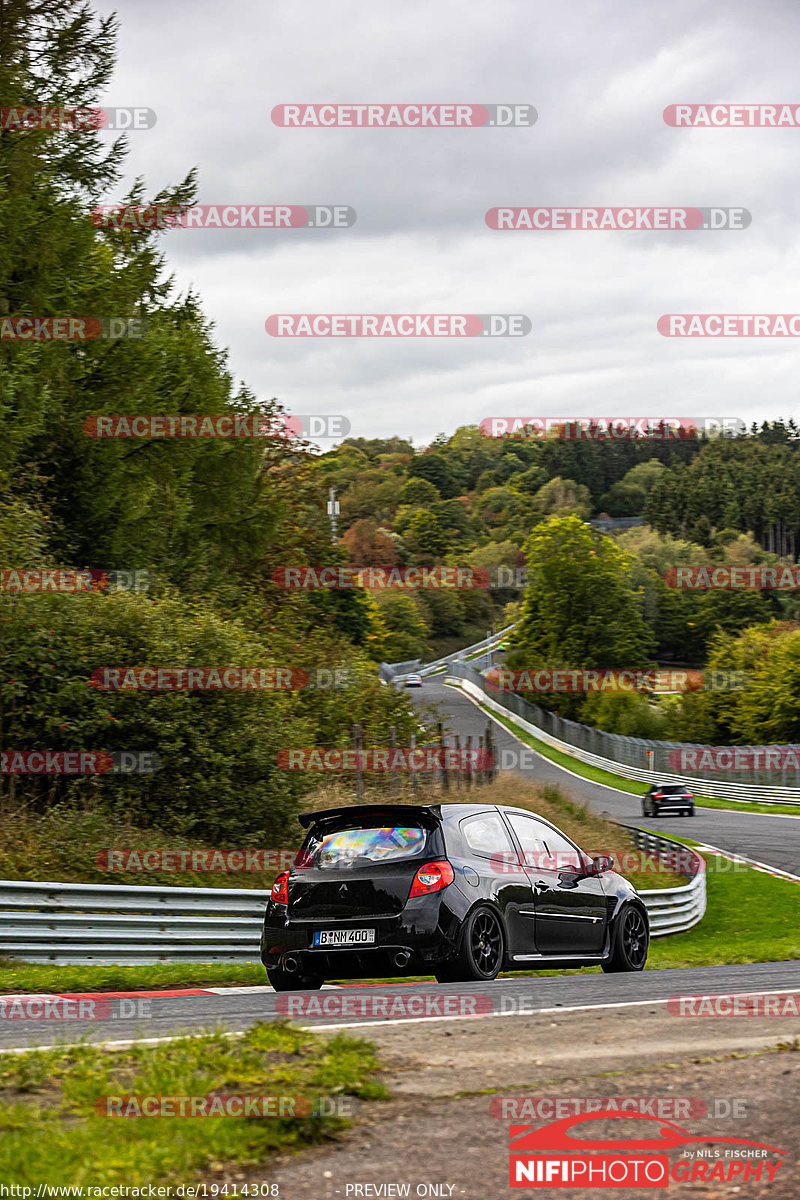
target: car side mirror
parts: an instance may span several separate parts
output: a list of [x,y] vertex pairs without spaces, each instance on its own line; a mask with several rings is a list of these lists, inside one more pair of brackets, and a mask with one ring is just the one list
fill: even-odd
[[589,875],[596,876],[612,870],[614,865],[613,857],[609,855],[595,856],[591,861]]

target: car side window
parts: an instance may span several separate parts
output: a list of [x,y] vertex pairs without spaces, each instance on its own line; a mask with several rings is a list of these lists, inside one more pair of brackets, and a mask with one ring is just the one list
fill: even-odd
[[557,869],[573,868],[580,869],[582,865],[580,854],[576,848],[566,837],[551,829],[546,829],[545,836],[546,845]]
[[462,835],[467,846],[472,852],[482,856],[490,857],[496,854],[513,855],[513,849],[510,839],[501,819],[497,814],[488,813],[464,819],[460,824]]
[[548,826],[542,824],[534,818],[512,813],[505,813],[520,843],[526,865],[546,869],[565,869],[582,866],[578,851],[567,839]]

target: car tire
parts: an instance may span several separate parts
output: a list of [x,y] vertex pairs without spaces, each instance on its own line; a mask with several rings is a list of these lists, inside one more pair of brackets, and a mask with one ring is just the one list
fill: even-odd
[[297,972],[288,972],[280,968],[267,968],[267,976],[270,984],[276,992],[283,992],[299,990],[319,990],[324,980],[321,976],[301,974]]
[[688,812],[689,817],[694,817],[695,815],[695,810],[693,806]]
[[642,813],[643,817],[647,817],[648,815],[648,811],[647,807],[643,802],[642,807]]
[[603,972],[608,973],[639,971],[643,970],[646,963],[649,944],[649,934],[646,918],[635,904],[626,904],[619,913],[613,930],[610,956],[601,965]]
[[462,929],[457,957],[452,964],[444,964],[434,972],[438,982],[492,981],[504,965],[506,939],[502,923],[495,911],[487,906],[481,906],[471,912]]

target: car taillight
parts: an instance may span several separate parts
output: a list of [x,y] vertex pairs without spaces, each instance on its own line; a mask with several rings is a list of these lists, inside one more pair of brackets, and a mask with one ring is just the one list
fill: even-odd
[[454,880],[454,871],[448,860],[438,860],[421,866],[418,870],[411,887],[409,898],[436,892],[449,886]]
[[289,871],[284,871],[276,877],[272,887],[271,896],[272,901],[276,903],[288,905],[288,895],[287,886],[289,875]]
[[660,799],[664,798],[664,794],[662,793],[654,793],[652,797],[654,799]]
[[685,793],[685,797],[690,799],[694,799],[693,793],[687,790]]

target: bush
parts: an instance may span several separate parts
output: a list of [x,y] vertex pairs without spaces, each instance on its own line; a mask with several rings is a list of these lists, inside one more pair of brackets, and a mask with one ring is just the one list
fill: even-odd
[[225,620],[200,605],[136,595],[58,595],[0,596],[0,636],[3,648],[0,670],[0,743],[4,750],[155,751],[163,765],[150,775],[4,776],[0,781],[11,798],[25,796],[40,810],[60,801],[102,803],[123,809],[132,821],[206,839],[278,838],[283,834],[308,783],[304,776],[278,770],[275,759],[281,747],[307,745],[312,739],[312,724],[298,716],[298,696],[286,691],[155,692],[98,690],[91,682],[92,671],[105,667],[267,667],[285,664],[288,654],[256,637],[233,619]]

